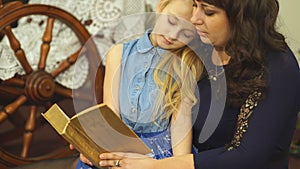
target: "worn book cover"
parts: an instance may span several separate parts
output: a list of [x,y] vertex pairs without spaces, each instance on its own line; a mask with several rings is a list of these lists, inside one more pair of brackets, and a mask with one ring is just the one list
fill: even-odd
[[147,154],[151,152],[151,151],[137,135],[105,104],[99,104],[88,108],[84,110],[70,118],[63,112],[57,104],[54,104],[48,111],[41,114],[53,127],[58,133],[70,143],[80,152],[85,156],[96,166],[100,167],[98,163],[99,161],[99,154],[105,152],[130,152],[142,154]]

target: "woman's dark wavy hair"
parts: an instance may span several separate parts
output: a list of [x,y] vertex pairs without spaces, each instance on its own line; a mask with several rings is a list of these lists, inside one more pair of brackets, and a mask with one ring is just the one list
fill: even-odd
[[225,10],[230,23],[231,35],[228,43],[225,48],[226,52],[231,56],[230,64],[225,67],[226,73],[228,91],[227,104],[228,104],[234,107],[240,107],[244,102],[248,95],[258,89],[262,91],[265,95],[267,91],[267,86],[264,78],[256,78],[258,75],[267,70],[266,57],[269,52],[276,51],[284,51],[287,46],[284,36],[280,33],[276,31],[276,24],[279,8],[279,4],[277,0],[202,0],[205,2]]

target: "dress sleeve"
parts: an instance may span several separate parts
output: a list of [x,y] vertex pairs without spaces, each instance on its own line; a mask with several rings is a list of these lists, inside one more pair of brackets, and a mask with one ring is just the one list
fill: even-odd
[[[286,166],[278,167],[282,165],[287,165],[287,162],[274,163],[275,158],[281,154],[288,151],[291,140],[294,132],[300,105],[300,75],[299,66],[293,54],[290,51],[286,54],[272,56],[272,61],[269,62],[268,72],[266,78],[268,86],[267,96],[258,102],[258,106],[254,108],[252,116],[249,121],[249,126],[241,141],[240,146],[231,151],[227,151],[225,147],[204,151],[194,155],[194,161],[195,169],[253,169],[272,168],[271,166],[278,168],[289,168]],[[280,159],[284,161],[288,159]]]

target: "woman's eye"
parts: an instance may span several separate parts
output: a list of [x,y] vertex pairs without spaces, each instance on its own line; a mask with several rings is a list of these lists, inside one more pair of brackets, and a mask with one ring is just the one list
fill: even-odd
[[214,15],[215,13],[215,12],[210,10],[206,10],[204,11],[205,15],[210,16]]

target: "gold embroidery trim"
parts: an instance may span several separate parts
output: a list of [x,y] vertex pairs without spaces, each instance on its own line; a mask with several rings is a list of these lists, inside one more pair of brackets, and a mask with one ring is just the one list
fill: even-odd
[[261,92],[256,91],[251,94],[248,97],[245,102],[242,106],[239,113],[237,123],[237,127],[233,138],[231,142],[227,147],[227,150],[230,151],[239,146],[240,146],[241,140],[244,134],[245,133],[246,133],[248,126],[248,122],[253,112],[253,109],[256,107],[261,96]]

